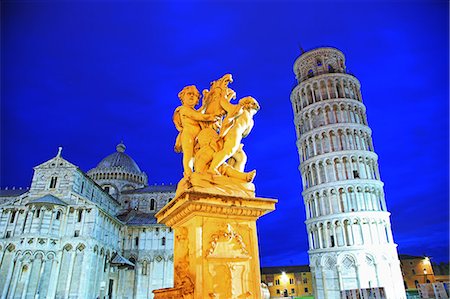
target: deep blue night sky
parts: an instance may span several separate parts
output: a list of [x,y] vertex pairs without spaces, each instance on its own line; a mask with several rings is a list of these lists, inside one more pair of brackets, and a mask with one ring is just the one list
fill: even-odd
[[255,182],[258,196],[279,199],[276,211],[258,220],[262,266],[307,264],[307,241],[300,175],[292,108],[289,97],[295,81],[292,65],[300,53],[299,44],[307,50],[321,46],[333,46],[345,52],[347,70],[359,78],[379,163],[394,235],[400,254],[430,255],[433,261],[449,261],[448,84],[449,50],[448,1],[343,1],[291,2],[229,1],[225,2],[93,1],[1,1],[1,187],[30,186],[33,167],[55,156],[59,145],[63,146],[63,157],[88,172],[104,157],[115,151],[116,144],[123,139],[128,153],[148,175],[150,184],[177,183],[182,174],[181,155],[172,152],[177,132],[171,120],[173,111],[179,104],[177,93],[186,85],[194,84],[201,90],[226,73],[232,73],[235,81],[231,86],[240,98],[251,94],[263,107],[255,117],[255,128],[244,141],[249,160],[248,169],[256,168],[258,172]]

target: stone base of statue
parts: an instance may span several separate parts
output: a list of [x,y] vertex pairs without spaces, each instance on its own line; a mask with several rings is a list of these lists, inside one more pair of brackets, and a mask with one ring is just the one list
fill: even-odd
[[203,299],[207,298],[228,299],[248,298],[261,299],[261,283],[256,220],[263,215],[274,210],[277,200],[271,199],[238,197],[191,191],[186,191],[175,198],[156,214],[158,222],[173,228],[175,236],[174,241],[174,288],[154,290],[154,299],[187,298]]

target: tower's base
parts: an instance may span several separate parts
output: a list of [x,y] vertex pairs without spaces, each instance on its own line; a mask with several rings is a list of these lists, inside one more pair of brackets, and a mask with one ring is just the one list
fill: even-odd
[[233,299],[242,298],[261,299],[261,284],[256,220],[266,213],[274,210],[277,200],[260,198],[244,198],[196,192],[185,192],[173,200],[156,214],[158,221],[174,229],[175,238],[174,251],[174,288],[154,290],[155,299],[186,298],[194,298],[198,299],[213,298]]

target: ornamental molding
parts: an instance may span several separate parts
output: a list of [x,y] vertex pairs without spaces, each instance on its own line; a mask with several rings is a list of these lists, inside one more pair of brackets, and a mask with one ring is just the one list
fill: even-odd
[[317,113],[320,109],[325,110],[327,107],[331,109],[335,105],[339,106],[339,107],[343,105],[349,107],[347,106],[352,106],[355,108],[360,108],[365,115],[366,111],[366,106],[360,101],[350,98],[344,98],[340,97],[336,98],[327,99],[310,104],[301,109],[299,113],[295,113],[294,120],[302,118],[306,118],[306,114]]
[[291,93],[291,97],[294,94],[298,94],[301,90],[301,89],[306,88],[309,86],[313,86],[314,84],[318,84],[321,82],[319,81],[336,80],[345,79],[352,82],[354,84],[355,84],[358,89],[362,88],[361,87],[360,81],[353,75],[348,73],[340,73],[336,72],[334,73],[324,72],[324,73],[317,75],[316,75],[301,82],[296,85],[293,89]]
[[336,158],[341,160],[344,158],[367,158],[372,159],[376,162],[378,160],[378,156],[375,152],[367,150],[340,150],[334,151],[328,153],[320,154],[301,162],[300,170],[305,170],[305,168],[312,164],[319,162],[326,162],[326,160],[331,160],[332,163]]
[[320,135],[324,133],[329,133],[333,131],[333,132],[341,130],[347,131],[348,130],[360,130],[364,132],[367,132],[371,137],[372,131],[368,126],[351,122],[347,123],[338,123],[330,124],[318,127],[311,130],[305,133],[301,134],[300,138],[297,141],[297,146],[306,140],[307,138],[312,137],[317,134]]

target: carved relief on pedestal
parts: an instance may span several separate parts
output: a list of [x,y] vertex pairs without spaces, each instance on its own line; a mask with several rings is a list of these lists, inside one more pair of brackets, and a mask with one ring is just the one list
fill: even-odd
[[247,298],[251,298],[252,296],[248,289],[248,284],[250,268],[250,263],[251,257],[247,249],[244,239],[230,224],[226,224],[226,228],[212,234],[209,239],[209,246],[206,251],[206,258],[208,259],[209,285],[210,289],[209,296],[212,298],[225,298],[230,299]]
[[[223,254],[226,257],[228,257],[233,254],[235,255],[230,258],[250,258],[249,254],[247,250],[244,242],[242,236],[235,231],[230,224],[227,224],[226,230],[220,231],[211,235],[210,247],[206,252],[206,257],[224,257]],[[216,250],[219,244],[221,245],[217,251]]]

